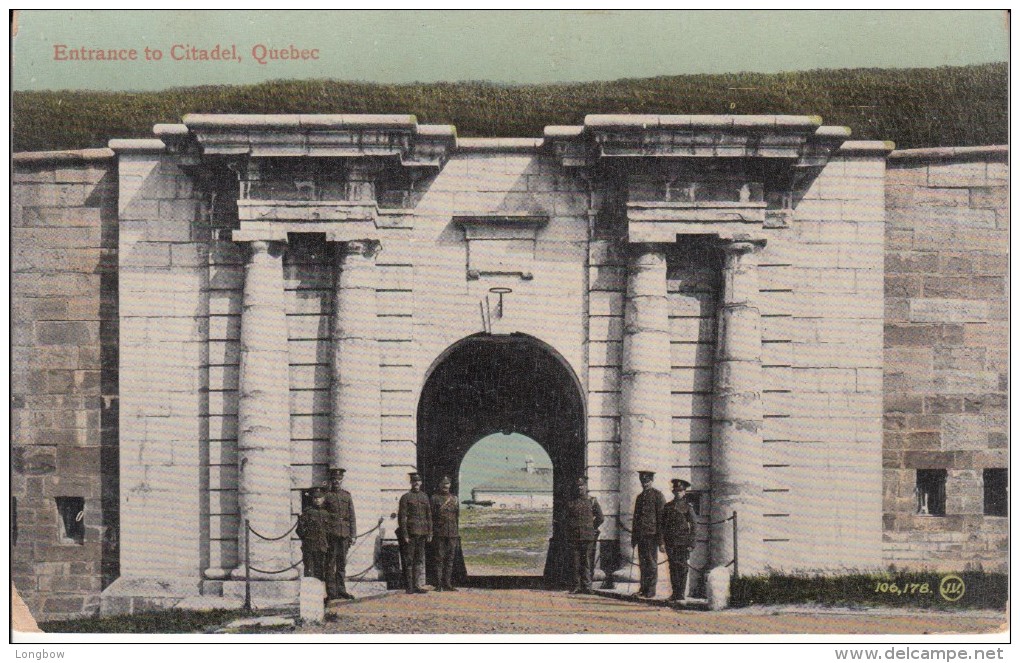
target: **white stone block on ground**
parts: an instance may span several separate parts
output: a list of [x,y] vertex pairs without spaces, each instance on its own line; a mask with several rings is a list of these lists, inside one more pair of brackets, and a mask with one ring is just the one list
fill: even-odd
[[730,572],[725,567],[715,567],[709,572],[706,586],[709,609],[713,611],[725,609],[728,605],[730,596]]
[[320,623],[324,620],[325,612],[325,600],[326,592],[324,583],[316,577],[301,577],[300,585],[299,615],[304,623]]

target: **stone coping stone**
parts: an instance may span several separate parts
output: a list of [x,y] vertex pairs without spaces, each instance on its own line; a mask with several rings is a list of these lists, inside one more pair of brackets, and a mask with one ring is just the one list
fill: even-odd
[[816,131],[822,125],[822,118],[818,116],[774,115],[673,115],[610,114],[606,115],[586,115],[584,121],[585,128],[613,130],[669,128],[718,130],[723,129],[776,129]]
[[189,135],[190,133],[186,125],[178,123],[160,123],[153,126],[153,133],[158,137],[184,137]]
[[414,129],[418,128],[416,116],[410,115],[355,114],[187,114],[181,121],[190,129],[262,129],[277,128],[331,130],[375,128],[384,129]]
[[889,162],[910,162],[989,160],[1004,162],[1008,161],[1009,151],[1008,145],[992,145],[990,146],[948,147],[904,149],[892,151],[888,156]]
[[108,145],[111,150],[118,154],[129,153],[142,153],[161,152],[165,150],[166,146],[164,142],[157,138],[144,138],[142,139],[113,139],[109,141]]
[[840,138],[844,139],[849,138],[852,134],[852,130],[850,127],[834,125],[819,126],[814,135],[821,138]]
[[89,148],[91,149],[44,151],[18,152],[13,154],[13,166],[31,166],[66,163],[75,164],[111,160],[115,158],[116,154],[113,149],[105,148]]
[[457,131],[455,125],[442,125],[424,124],[418,125],[416,134],[420,137],[437,138],[448,138],[457,139]]
[[886,156],[895,149],[895,143],[891,141],[883,141],[875,140],[869,141],[861,140],[859,141],[844,141],[836,152],[839,156]]
[[552,139],[575,138],[580,136],[584,133],[585,127],[578,125],[549,125],[544,128],[544,136],[548,139]]

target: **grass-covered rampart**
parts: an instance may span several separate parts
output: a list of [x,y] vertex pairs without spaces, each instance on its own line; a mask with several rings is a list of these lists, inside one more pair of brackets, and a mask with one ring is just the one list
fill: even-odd
[[901,148],[1005,144],[1008,136],[1007,63],[922,69],[866,69],[820,70],[774,74],[746,73],[674,76],[571,84],[508,86],[479,82],[392,85],[328,80],[283,80],[243,86],[207,86],[150,92],[26,91],[13,93],[13,147],[18,151],[103,147],[110,138],[150,136],[153,123],[176,122],[186,113],[411,113],[422,123],[455,124],[461,136],[539,136],[546,125],[581,123],[585,114],[606,113],[701,114],[820,114],[827,124],[851,126],[854,138],[892,140]]

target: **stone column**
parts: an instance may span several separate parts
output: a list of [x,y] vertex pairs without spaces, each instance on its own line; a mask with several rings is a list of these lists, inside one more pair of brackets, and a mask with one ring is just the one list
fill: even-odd
[[[666,245],[652,244],[631,245],[628,264],[621,379],[621,437],[619,491],[619,510],[623,525],[629,529],[632,521],[634,501],[641,488],[637,472],[646,469],[657,472],[657,487],[664,492],[663,479],[668,478],[672,463],[672,425],[670,401],[670,348],[668,310]],[[630,535],[621,530],[621,555],[628,560],[631,553]]]
[[[379,522],[381,508],[380,475],[381,456],[380,379],[376,297],[378,277],[375,258],[380,246],[376,240],[336,243],[336,271],[332,339],[332,418],[330,448],[330,468],[346,468],[344,488],[351,493],[357,518],[358,533],[370,530]],[[349,576],[359,573],[374,564],[375,542],[381,531],[377,531],[355,542],[348,554],[347,569]],[[374,580],[376,576],[371,573],[364,577]]]
[[[244,578],[245,517],[256,531],[268,537],[279,537],[294,524],[291,510],[289,378],[283,263],[284,243],[252,240],[244,280],[239,378],[238,441],[239,567],[232,573],[235,578]],[[283,569],[291,564],[289,535],[278,541],[265,541],[252,534],[250,540],[250,562],[252,566],[269,571]],[[252,578],[280,580],[297,578],[297,570],[268,576],[252,571]]]
[[[739,571],[743,574],[762,570],[762,495],[763,485],[761,329],[758,306],[757,249],[765,243],[738,239],[723,243],[722,294],[717,317],[718,331],[714,377],[711,465],[712,520],[717,521],[730,517],[734,511],[738,512]],[[710,560],[713,567],[727,565],[734,557],[732,523],[710,527]]]

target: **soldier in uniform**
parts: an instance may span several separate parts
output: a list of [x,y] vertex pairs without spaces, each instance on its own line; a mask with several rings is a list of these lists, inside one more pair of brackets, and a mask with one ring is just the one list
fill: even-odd
[[324,507],[325,499],[324,491],[317,486],[310,491],[311,502],[303,511],[299,517],[296,529],[297,534],[301,540],[302,556],[305,576],[314,577],[325,582],[329,545],[329,536],[332,529],[332,516]]
[[637,548],[640,570],[640,590],[633,595],[648,598],[654,597],[656,592],[658,551],[665,552],[661,522],[664,503],[664,497],[661,492],[653,487],[654,472],[644,470],[638,472],[643,491],[636,498],[634,507],[631,534],[632,548]]
[[605,519],[597,499],[588,494],[587,477],[580,477],[577,482],[575,498],[567,504],[565,536],[572,554],[573,589],[569,590],[571,594],[592,594],[592,563],[594,556],[594,550],[598,537],[598,530]]
[[350,493],[341,487],[345,472],[343,468],[330,469],[330,487],[325,496],[324,506],[332,518],[332,530],[328,538],[329,545],[326,572],[327,598],[331,600],[339,598],[350,599],[355,598],[346,591],[345,581],[347,552],[356,536],[356,523],[354,506]]
[[457,496],[450,491],[452,481],[445,476],[440,480],[439,491],[431,497],[432,517],[432,532],[435,549],[435,556],[437,591],[457,591],[452,584],[452,573],[459,542],[459,506]]
[[692,507],[686,498],[686,492],[691,484],[683,479],[672,479],[672,491],[674,499],[664,505],[662,516],[662,529],[664,542],[669,564],[669,568],[672,591],[669,601],[682,601],[685,596],[689,554],[695,543],[695,521]]
[[398,511],[398,536],[401,543],[401,551],[405,582],[406,593],[427,593],[427,590],[419,586],[418,579],[424,575],[425,553],[426,546],[432,539],[432,521],[430,500],[422,490],[422,479],[417,472],[410,473],[411,490],[400,497]]

